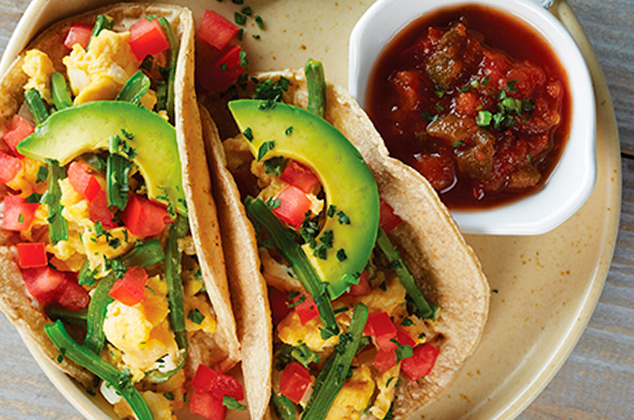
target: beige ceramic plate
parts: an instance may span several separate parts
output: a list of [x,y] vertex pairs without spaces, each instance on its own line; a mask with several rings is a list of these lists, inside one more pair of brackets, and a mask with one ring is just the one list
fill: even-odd
[[[617,235],[621,194],[620,153],[614,114],[606,83],[589,43],[569,6],[562,0],[551,9],[570,31],[581,47],[589,66],[596,89],[597,107],[597,153],[599,172],[595,189],[587,203],[567,222],[546,235],[531,237],[468,236],[467,240],[480,258],[493,290],[489,321],[479,347],[463,368],[456,380],[440,398],[419,413],[429,419],[509,419],[520,413],[548,383],[573,349],[594,309],[607,275]],[[246,4],[265,19],[265,31],[260,31],[250,19],[246,27],[245,47],[249,54],[250,70],[268,70],[286,67],[302,67],[308,57],[323,60],[328,78],[345,85],[347,76],[347,41],[354,23],[370,5],[371,1],[247,0]],[[32,35],[53,21],[109,2],[96,0],[88,7],[86,0],[33,0],[9,44],[0,66],[3,71]],[[47,375],[73,405],[89,419],[114,419],[101,400],[89,397],[27,342],[32,353]],[[177,1],[189,5],[200,19],[205,6],[213,8],[231,20],[234,12],[241,8],[228,0],[221,3],[209,0]],[[250,35],[260,33],[262,38],[256,41]]]

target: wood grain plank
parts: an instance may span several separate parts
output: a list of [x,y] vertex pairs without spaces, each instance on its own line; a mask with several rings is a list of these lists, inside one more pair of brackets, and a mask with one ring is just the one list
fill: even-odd
[[632,66],[634,62],[634,33],[631,29],[634,25],[634,0],[569,0],[569,4],[573,8],[592,44],[598,59],[602,66],[611,94],[619,127],[622,150],[634,153],[634,115],[631,111],[634,107],[634,87]]

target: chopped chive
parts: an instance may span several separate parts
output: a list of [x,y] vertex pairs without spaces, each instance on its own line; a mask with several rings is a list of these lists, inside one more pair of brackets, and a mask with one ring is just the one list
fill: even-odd
[[264,24],[263,20],[260,15],[255,15],[254,18],[257,25],[260,30],[263,30],[264,28]]
[[235,11],[234,17],[235,23],[242,26],[246,24],[247,17],[240,13],[236,12]]
[[489,126],[493,117],[492,113],[490,111],[484,110],[483,111],[479,111],[476,117],[476,122],[478,126],[484,127]]
[[273,140],[262,143],[258,151],[257,161],[259,162],[268,152],[274,149],[275,145],[275,141],[274,142]]
[[249,127],[247,127],[242,133],[246,139],[250,142],[252,141],[254,137],[253,136],[252,129]]

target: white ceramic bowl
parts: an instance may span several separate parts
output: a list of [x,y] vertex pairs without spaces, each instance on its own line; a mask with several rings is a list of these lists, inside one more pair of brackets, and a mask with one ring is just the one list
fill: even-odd
[[567,74],[571,98],[571,110],[572,114],[570,136],[560,159],[541,191],[509,204],[489,209],[469,211],[451,211],[462,232],[478,234],[530,235],[541,234],[555,228],[575,213],[591,194],[596,180],[596,125],[594,93],[588,69],[576,44],[565,28],[552,14],[529,0],[443,0],[378,0],[366,12],[356,24],[351,34],[349,56],[349,90],[361,105],[365,103],[365,91],[371,71],[377,58],[391,39],[411,22],[421,16],[437,9],[465,4],[479,4],[493,7],[523,20],[544,38],[559,59]]

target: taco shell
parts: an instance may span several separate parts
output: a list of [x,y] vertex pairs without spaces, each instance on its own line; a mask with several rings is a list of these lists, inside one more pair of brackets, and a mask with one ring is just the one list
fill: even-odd
[[[346,90],[328,83],[325,119],[341,132],[359,151],[375,176],[381,198],[389,204],[403,221],[389,236],[413,274],[427,300],[440,307],[440,314],[434,330],[437,334],[440,352],[432,373],[417,382],[403,381],[403,385],[397,388],[393,415],[397,418],[406,418],[416,410],[431,402],[447,387],[465,361],[474,351],[482,334],[487,317],[490,291],[479,262],[472,249],[468,246],[446,208],[428,182],[412,168],[389,156],[383,141],[367,116]],[[218,124],[219,134],[211,120],[202,112],[205,139],[210,166],[214,180],[214,193],[217,201],[222,235],[226,253],[227,269],[236,284],[231,290],[237,301],[249,302],[246,306],[234,303],[239,330],[249,330],[252,326],[245,320],[269,317],[270,311],[266,296],[256,295],[266,289],[266,283],[257,269],[260,265],[258,252],[253,229],[246,216],[235,181],[226,166],[226,160],[221,140],[239,134],[225,103],[215,98],[206,98],[205,104]],[[253,419],[262,418],[271,390],[272,354],[271,329],[260,336],[242,340],[244,359],[254,358],[253,363],[242,365],[247,395],[259,396],[257,408],[249,399],[249,408]],[[283,102],[306,109],[308,95],[303,71],[286,70],[255,75],[260,82],[284,77],[290,81],[289,90],[284,94]],[[235,247],[235,252],[228,252],[226,247]],[[248,260],[248,271],[243,265]]]
[[[192,340],[186,368],[190,377],[200,362],[226,372],[239,361],[240,353],[225,271],[225,264],[215,206],[211,193],[211,182],[205,156],[199,115],[194,88],[194,19],[189,9],[172,5],[133,3],[120,3],[95,10],[58,22],[35,38],[13,63],[0,82],[0,130],[4,131],[10,126],[13,116],[19,113],[24,101],[24,86],[29,78],[22,68],[26,51],[36,48],[47,54],[53,63],[55,70],[64,74],[66,69],[61,59],[70,52],[62,43],[71,24],[81,23],[93,26],[98,15],[104,14],[114,18],[114,31],[124,31],[140,19],[149,15],[164,16],[170,21],[180,45],[177,61],[175,83],[175,114],[174,121],[181,164],[183,188],[189,215],[190,228],[204,283],[217,320],[217,331],[211,338]],[[19,233],[0,230],[0,307],[19,330],[34,341],[52,361],[56,361],[60,353],[44,332],[44,325],[51,323],[43,308],[27,291],[18,265],[15,244],[20,242]],[[62,362],[56,364],[88,389],[92,389],[97,383],[91,373],[64,357]],[[0,201],[8,193],[7,187],[3,184],[0,188]],[[7,152],[7,146],[1,141],[0,150]]]

